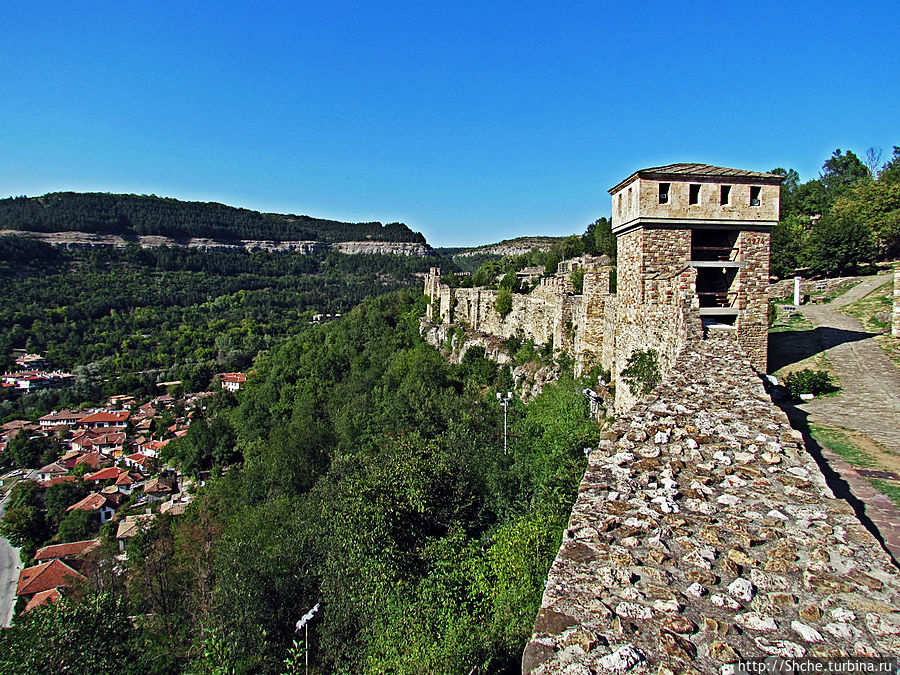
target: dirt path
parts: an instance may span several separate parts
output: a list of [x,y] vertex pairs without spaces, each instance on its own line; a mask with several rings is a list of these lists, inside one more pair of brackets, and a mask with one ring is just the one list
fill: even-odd
[[860,299],[884,283],[888,277],[881,275],[865,278],[862,282],[828,304],[802,306],[801,312],[813,325],[818,343],[840,380],[841,390],[838,395],[814,399],[797,407],[807,413],[809,422],[855,430],[877,441],[900,456],[900,373],[877,343],[873,334],[867,332],[858,320],[840,312],[839,309]]

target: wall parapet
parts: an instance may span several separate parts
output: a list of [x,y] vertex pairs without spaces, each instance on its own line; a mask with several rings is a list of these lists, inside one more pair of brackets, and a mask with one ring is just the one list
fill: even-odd
[[900,653],[900,575],[889,557],[844,501],[836,499],[784,413],[772,403],[745,354],[732,339],[691,340],[681,352],[664,383],[616,421],[607,439],[591,454],[560,550],[551,568],[533,634],[523,654],[523,674],[632,672],[637,673],[697,672],[716,673],[739,658],[771,656],[885,656]]

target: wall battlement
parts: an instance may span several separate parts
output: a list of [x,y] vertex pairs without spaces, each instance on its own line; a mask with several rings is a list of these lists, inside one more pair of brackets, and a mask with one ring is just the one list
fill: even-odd
[[524,651],[523,674],[631,672],[636,673],[681,672],[688,663],[697,672],[716,673],[739,657],[782,656],[885,656],[900,653],[900,575],[887,554],[845,502],[833,497],[818,467],[782,411],[772,403],[747,358],[733,340],[690,341],[678,357],[664,385],[617,420],[608,439],[592,452],[558,555],[551,568],[532,638]]

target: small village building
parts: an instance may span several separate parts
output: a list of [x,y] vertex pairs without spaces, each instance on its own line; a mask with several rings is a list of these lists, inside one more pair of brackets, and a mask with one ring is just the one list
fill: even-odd
[[20,573],[16,590],[16,596],[32,599],[36,594],[64,588],[79,580],[85,580],[84,576],[60,560],[55,559],[24,569]]
[[99,412],[87,415],[79,420],[79,425],[90,429],[107,428],[122,428],[126,427],[131,412],[127,411],[107,411]]
[[68,471],[68,469],[56,462],[54,462],[39,469],[38,474],[38,481],[45,483],[56,477],[65,475]]
[[55,602],[61,599],[62,595],[58,588],[55,588],[44,591],[35,594],[26,604],[23,611],[27,612],[35,608],[44,604]]
[[136,536],[141,532],[149,528],[156,516],[154,513],[126,516],[118,525],[116,536],[117,543],[120,551],[124,552],[130,539]]
[[111,519],[114,515],[117,504],[111,499],[111,495],[105,495],[98,493],[92,493],[69,507],[65,511],[81,510],[94,512],[98,514],[101,524],[105,523]]
[[63,426],[69,427],[77,425],[79,421],[85,414],[69,410],[62,410],[57,412],[53,412],[39,418],[39,424],[41,428],[51,428]]
[[89,552],[98,546],[100,542],[99,538],[66,543],[50,545],[40,548],[35,554],[33,559],[37,562],[48,562],[54,560],[59,560],[67,563]]
[[23,370],[39,370],[45,368],[46,364],[45,358],[38,354],[25,354],[17,357],[15,360],[16,365]]
[[238,372],[234,372],[232,373],[223,373],[219,374],[221,387],[229,391],[234,392],[238,391],[242,385],[246,382],[246,374]]

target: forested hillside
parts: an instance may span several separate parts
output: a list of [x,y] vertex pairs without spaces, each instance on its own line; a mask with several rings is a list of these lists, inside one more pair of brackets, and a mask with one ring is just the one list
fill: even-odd
[[424,237],[401,223],[382,224],[377,222],[353,224],[302,216],[265,213],[213,203],[181,201],[157,196],[59,192],[37,197],[12,197],[0,200],[0,229],[46,232],[76,231],[127,236],[158,235],[181,239],[196,237],[224,240],[246,239],[279,241],[308,240],[331,242],[372,240],[376,241],[425,243]]
[[214,372],[246,369],[260,350],[271,348],[306,324],[314,313],[344,313],[367,297],[422,283],[415,275],[435,262],[417,256],[269,253],[261,251],[205,252],[183,248],[137,248],[65,251],[19,236],[0,237],[0,371],[11,367],[11,349],[18,348],[43,354],[51,367],[68,370],[77,376],[73,390],[35,392],[23,398],[8,395],[0,404],[0,418],[16,412],[35,416],[52,408],[124,393],[153,394],[158,380],[182,380],[189,391],[205,390]]
[[294,623],[317,602],[323,607],[309,630],[312,672],[373,673],[420,673],[518,672],[522,647],[534,620],[548,567],[556,551],[585,463],[582,448],[597,440],[598,427],[587,419],[581,383],[565,376],[526,407],[516,404],[511,411],[513,435],[507,455],[497,434],[499,411],[493,393],[511,388],[510,374],[471,349],[461,366],[450,365],[418,336],[418,319],[425,307],[420,293],[395,293],[365,302],[340,321],[309,328],[256,361],[254,374],[239,394],[217,393],[184,438],[167,445],[168,458],[191,472],[212,468],[214,477],[182,517],[159,516],[150,530],[130,541],[125,578],[101,568],[80,602],[75,597],[30,611],[0,635],[0,673],[34,661],[36,645],[53,645],[51,661],[44,656],[35,672],[58,672],[60,665],[89,664],[96,672],[145,673],[301,673],[304,652]]

